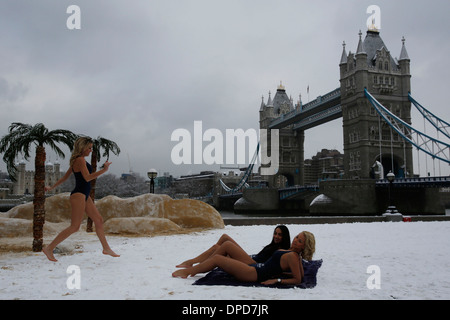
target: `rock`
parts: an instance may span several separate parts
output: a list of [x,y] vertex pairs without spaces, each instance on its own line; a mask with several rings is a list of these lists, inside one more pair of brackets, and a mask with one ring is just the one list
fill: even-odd
[[32,234],[32,221],[26,219],[22,219],[8,218],[0,217],[0,231],[1,237],[13,237],[26,236]]
[[[151,235],[166,232],[182,232],[186,229],[201,228],[224,228],[224,223],[220,214],[211,206],[201,201],[188,199],[174,200],[167,195],[146,194],[124,199],[114,196],[108,196],[95,202],[98,209],[103,218],[105,233],[122,234]],[[32,236],[33,204],[27,203],[16,207],[5,213],[0,213],[0,227],[1,235],[7,237]],[[63,224],[66,226],[70,223],[71,217],[70,194],[64,193],[47,198],[45,206],[46,212],[44,230],[46,235],[60,231]]]
[[[59,222],[63,222],[71,219],[70,193],[63,193],[57,195],[46,198],[45,205],[46,214],[45,217],[45,221],[58,223]],[[33,218],[34,207],[32,201],[24,204],[16,206],[7,212],[0,215],[3,217],[25,219],[32,220]]]
[[199,200],[185,199],[178,200],[171,200],[163,202],[164,209],[162,218],[166,218],[185,228],[196,228],[200,227],[207,228],[224,228],[224,222],[219,212],[213,207]]
[[111,218],[136,217],[142,217],[146,216],[151,217],[160,217],[161,205],[163,201],[173,200],[168,195],[144,194],[135,197],[122,199],[116,196],[108,196],[96,201],[95,203],[97,208],[105,221]]
[[[1,237],[9,238],[16,237],[32,237],[32,228],[33,222],[32,220],[16,218],[10,218],[0,217],[0,231]],[[59,224],[48,222],[46,222],[44,228],[45,234],[55,234],[62,230],[62,226]]]
[[104,223],[104,229],[106,233],[117,234],[124,234],[147,235],[157,234],[167,232],[181,231],[183,229],[173,222],[167,219],[158,218],[142,217],[129,217],[127,218],[112,218],[108,220]]

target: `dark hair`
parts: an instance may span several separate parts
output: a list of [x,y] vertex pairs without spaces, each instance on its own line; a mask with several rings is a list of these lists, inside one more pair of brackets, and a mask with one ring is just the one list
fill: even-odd
[[277,225],[279,226],[275,227],[274,232],[274,234],[277,228],[281,229],[282,233],[282,240],[280,244],[275,243],[273,237],[271,243],[265,246],[258,254],[253,256],[253,259],[257,262],[264,262],[269,258],[271,257],[273,253],[279,249],[289,249],[291,244],[289,229],[286,226],[282,225]]
[[279,249],[289,249],[291,245],[290,233],[288,228],[284,225],[278,225],[274,230],[274,234],[277,228],[281,229],[282,233],[282,240],[280,244],[277,244],[275,243],[273,238],[272,237],[272,242],[267,246],[277,245]]

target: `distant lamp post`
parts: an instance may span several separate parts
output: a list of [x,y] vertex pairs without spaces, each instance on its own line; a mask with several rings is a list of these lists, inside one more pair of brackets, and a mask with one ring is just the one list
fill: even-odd
[[386,176],[387,179],[389,183],[388,192],[388,207],[386,211],[383,215],[384,216],[388,218],[388,221],[402,221],[403,217],[401,213],[399,213],[396,207],[393,203],[392,199],[392,195],[393,183],[395,179],[395,175],[394,175],[391,170]]
[[150,179],[150,193],[154,193],[154,179],[155,179],[157,175],[157,171],[154,169],[150,169],[147,174],[149,179]]

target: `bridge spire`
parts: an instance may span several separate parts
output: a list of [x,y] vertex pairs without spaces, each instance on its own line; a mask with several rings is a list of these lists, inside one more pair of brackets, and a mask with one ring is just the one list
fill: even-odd
[[267,101],[267,106],[273,106],[273,103],[271,97],[271,92],[270,90],[268,94],[269,94],[268,103]]
[[347,62],[347,55],[345,47],[346,45],[345,40],[342,45],[343,47],[342,55],[341,56],[340,65],[348,63]]
[[260,111],[263,111],[265,106],[266,106],[264,102],[264,95],[262,95],[262,100],[261,104]]
[[403,35],[402,40],[402,47],[399,59],[399,61],[404,60],[410,60],[405,46],[405,39]]
[[367,53],[365,51],[364,45],[362,39],[362,33],[360,29],[359,34],[359,41],[356,54],[358,55],[359,54],[363,54]]

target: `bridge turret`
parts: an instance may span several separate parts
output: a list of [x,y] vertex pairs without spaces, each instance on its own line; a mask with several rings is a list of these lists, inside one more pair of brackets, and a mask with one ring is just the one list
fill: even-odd
[[402,46],[400,56],[398,60],[399,66],[401,72],[402,90],[402,95],[407,95],[409,91],[410,93],[411,88],[411,84],[410,81],[411,77],[410,70],[410,59],[405,46],[405,39],[403,36],[402,41]]
[[269,128],[269,125],[271,121],[275,118],[273,110],[273,103],[271,97],[271,93],[269,90],[269,97],[267,103],[264,103],[264,97],[261,99],[263,99],[261,105],[259,113],[260,113],[260,120],[259,118],[260,124],[260,128],[265,128],[265,129]]
[[[293,125],[291,124],[279,129],[279,166],[277,175],[268,176],[264,176],[270,187],[276,187],[290,185],[302,185],[304,181],[303,173],[304,147],[304,130],[293,130]],[[300,109],[301,107],[301,96],[296,110],[292,98],[287,95],[285,86],[280,82],[273,100],[269,91],[269,98],[267,102],[262,101],[260,109],[260,129],[271,129],[271,122],[277,119],[285,117]],[[272,130],[268,130],[268,154],[271,154],[270,145]]]
[[362,40],[362,33],[363,32],[359,31],[359,41],[356,54],[355,56],[356,58],[356,69],[359,70],[366,70],[368,69],[367,58],[367,54],[365,50],[363,41]]
[[365,88],[386,105],[390,106],[391,111],[400,116],[406,123],[411,123],[410,110],[410,104],[408,100],[408,94],[410,87],[409,57],[403,45],[399,61],[394,60],[380,36],[380,31],[369,27],[364,41],[360,30],[357,49],[355,54],[350,52],[345,58],[345,46],[340,61],[341,103],[343,119],[345,168],[345,178],[369,178],[371,167],[376,160],[383,164],[385,173],[391,170],[399,175],[401,171],[413,173],[411,147],[406,145],[385,126],[380,126],[378,117],[364,95]]

